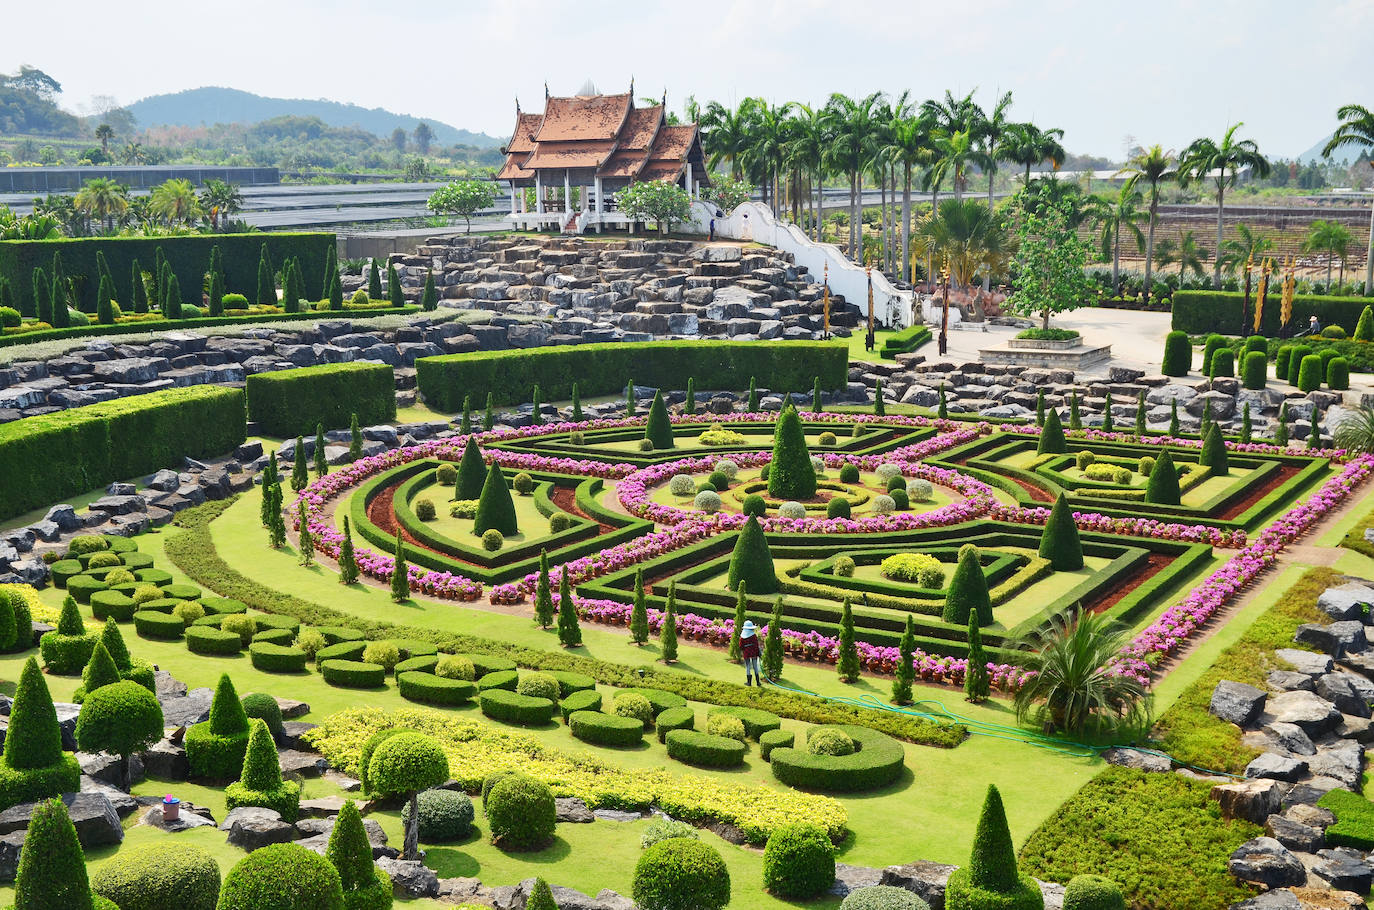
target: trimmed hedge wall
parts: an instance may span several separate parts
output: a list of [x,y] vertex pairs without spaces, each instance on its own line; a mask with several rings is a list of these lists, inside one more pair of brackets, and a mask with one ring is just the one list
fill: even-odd
[[[1200,291],[1176,291],[1172,299],[1172,328],[1196,335],[1214,332],[1231,335],[1242,335],[1242,316],[1243,294],[1235,292]],[[1323,326],[1338,325],[1353,335],[1361,313],[1371,302],[1371,298],[1297,295],[1293,300],[1289,329],[1296,331],[1306,329],[1310,315],[1317,315]],[[1280,307],[1274,294],[1267,299],[1261,322],[1261,335],[1276,336],[1280,329]],[[1249,316],[1253,320],[1253,308]]]
[[593,689],[576,691],[559,701],[559,712],[563,720],[567,722],[572,714],[578,712],[598,712],[602,709],[603,699],[600,693]]
[[898,354],[912,352],[932,339],[932,331],[923,324],[916,324],[900,331],[886,338],[879,352],[879,356],[884,359],[894,359]]
[[477,686],[469,681],[438,676],[431,672],[410,670],[396,673],[397,686],[402,697],[418,702],[448,706],[466,703],[477,693]]
[[629,344],[605,343],[466,353],[418,359],[416,365],[419,389],[429,406],[439,411],[460,411],[465,395],[480,403],[490,392],[496,405],[516,404],[527,400],[537,384],[545,401],[570,399],[572,386],[576,382],[583,397],[623,392],[627,381],[650,387],[678,388],[691,376],[716,388],[739,389],[747,387],[752,376],[761,385],[775,388],[810,389],[817,376],[823,390],[843,388],[847,381],[848,348],[843,342],[767,341],[658,341]]
[[394,421],[396,416],[394,374],[391,366],[384,364],[360,363],[341,363],[254,374],[247,378],[248,419],[257,423],[262,434],[284,438],[313,434],[318,423],[328,430],[349,426],[352,413],[356,413],[361,427]]
[[385,684],[386,671],[383,666],[354,660],[332,659],[317,662],[321,674],[326,682],[332,685],[351,688],[378,688]]
[[33,306],[32,275],[34,267],[51,268],[54,252],[60,252],[64,274],[78,278],[73,302],[83,311],[95,313],[99,280],[96,261],[97,251],[103,253],[115,283],[115,298],[125,310],[132,311],[131,271],[134,258],[143,270],[151,272],[159,246],[181,287],[185,303],[199,304],[204,275],[208,267],[212,248],[219,246],[227,293],[242,293],[252,301],[256,299],[257,273],[262,245],[266,244],[273,269],[278,271],[286,258],[298,258],[308,293],[322,287],[328,251],[337,244],[333,233],[276,232],[150,237],[76,238],[36,241],[0,241],[0,275],[9,280],[15,300],[27,314]]
[[778,729],[766,732],[759,737],[759,756],[766,761],[769,760],[772,751],[777,748],[792,748],[795,744],[795,732]]
[[606,746],[637,746],[643,741],[644,725],[636,719],[588,710],[572,712],[568,718],[568,726],[573,737],[589,743]]
[[254,668],[266,672],[304,672],[308,657],[306,652],[291,645],[262,641],[254,641],[249,648],[250,660]]
[[231,388],[202,386],[161,391],[25,418],[0,426],[0,521],[121,480],[181,464],[183,457],[202,458],[224,454],[245,441],[244,391]]
[[203,655],[225,655],[238,654],[243,648],[242,640],[238,634],[223,631],[215,627],[193,625],[185,630],[186,645],[191,652]]
[[666,709],[656,715],[655,722],[658,738],[661,743],[666,742],[667,734],[675,730],[694,730],[695,718],[695,710],[689,706],[680,706]]
[[708,711],[708,718],[713,715],[726,715],[734,717],[740,720],[744,726],[746,735],[750,739],[757,741],[766,733],[778,730],[781,726],[781,721],[777,716],[769,712],[753,708],[733,706],[712,706]]
[[549,699],[523,695],[504,689],[489,689],[481,692],[479,699],[480,708],[483,714],[494,719],[526,726],[537,726],[549,723],[557,711],[557,706]]
[[746,748],[745,744],[731,738],[684,729],[669,731],[665,740],[668,756],[687,764],[705,767],[718,768],[734,767],[743,763]]
[[869,728],[849,725],[833,725],[853,739],[858,750],[851,754],[838,756],[813,754],[805,748],[772,747],[769,758],[775,779],[785,784],[802,789],[830,792],[854,792],[872,789],[890,784],[899,777],[904,766],[904,749],[900,742]]

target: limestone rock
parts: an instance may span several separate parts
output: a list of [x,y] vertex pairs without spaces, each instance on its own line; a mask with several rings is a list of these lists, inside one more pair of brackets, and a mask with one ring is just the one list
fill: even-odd
[[1277,840],[1271,837],[1260,837],[1241,845],[1231,856],[1228,863],[1228,870],[1238,879],[1271,888],[1299,885],[1306,883],[1307,873],[1301,862]]
[[943,910],[946,886],[950,875],[959,867],[926,861],[917,861],[910,863],[885,867],[879,884],[903,888],[914,893],[928,904],[934,910]]
[[1242,782],[1218,785],[1211,790],[1210,796],[1219,802],[1223,817],[1245,819],[1261,826],[1269,816],[1278,812],[1282,804],[1282,791],[1277,780],[1250,779]]
[[413,898],[430,897],[437,897],[439,893],[439,881],[437,875],[420,862],[385,857],[376,861],[377,865],[391,876],[393,889],[397,892]]
[[1374,601],[1374,589],[1359,583],[1353,582],[1330,588],[1318,596],[1317,607],[1337,621],[1359,620],[1363,618]]
[[241,807],[230,811],[218,828],[228,832],[228,843],[250,852],[270,844],[290,842],[296,834],[294,826],[282,820],[280,814],[274,810],[258,807]]
[[1301,691],[1290,691],[1268,699],[1266,716],[1274,721],[1295,724],[1311,737],[1319,736],[1331,730],[1340,723],[1341,715],[1334,705],[1311,692]]
[[1251,761],[1245,770],[1245,777],[1255,779],[1268,779],[1289,782],[1296,782],[1307,772],[1308,763],[1303,760],[1266,752]]
[[1264,708],[1266,696],[1263,691],[1253,686],[1224,679],[1214,689],[1209,705],[1209,711],[1219,718],[1243,727],[1252,722]]

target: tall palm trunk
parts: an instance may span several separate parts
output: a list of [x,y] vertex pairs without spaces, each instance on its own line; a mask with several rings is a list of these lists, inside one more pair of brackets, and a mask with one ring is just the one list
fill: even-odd
[[823,189],[820,169],[816,168],[815,175],[814,197],[812,203],[814,211],[813,228],[817,242],[822,242],[822,233],[821,222],[823,215]]
[[849,230],[849,257],[856,262],[860,261],[856,245],[856,232],[858,228],[858,203],[856,194],[857,178],[857,171],[850,171],[850,207]]
[[890,271],[889,258],[889,243],[888,204],[886,170],[884,167],[880,179],[880,210],[881,250],[884,269]]
[[911,163],[905,163],[904,168],[901,238],[901,246],[902,280],[909,280],[913,278],[911,274],[910,241],[911,213]]
[[[1366,263],[1366,273],[1364,283],[1364,295],[1369,296],[1374,294],[1374,205],[1371,205],[1370,227]],[[1374,160],[1369,163],[1374,169]]]
[[1120,256],[1120,222],[1119,216],[1114,228],[1113,253],[1113,262],[1112,285],[1114,296],[1120,296],[1119,266]]
[[1225,168],[1222,168],[1222,176],[1218,178],[1217,187],[1217,202],[1218,210],[1217,214],[1216,247],[1217,253],[1214,263],[1214,289],[1220,290],[1221,284],[1221,257],[1220,252],[1222,248],[1224,223],[1223,219],[1224,213],[1224,186]]
[[962,167],[956,167],[953,179],[953,187],[954,197],[956,201],[962,201]]
[[1331,292],[1331,277],[1333,269],[1334,250],[1328,247],[1328,269],[1326,287],[1326,292],[1329,296]]
[[[994,203],[994,191],[995,167],[989,166],[988,179],[987,201],[989,212],[993,211]],[[990,291],[991,272],[990,268],[985,271],[983,281],[983,290],[985,294]]]
[[[935,257],[933,244],[927,244],[928,252],[927,285],[933,290],[933,283],[935,278],[934,261]],[[937,181],[933,186],[932,191],[932,218],[936,217],[938,210],[938,203],[939,185]]]
[[863,250],[864,231],[862,218],[863,214],[863,205],[862,198],[864,181],[862,169],[856,172],[856,208],[854,222],[857,240],[856,247],[856,262],[863,264],[864,255]]
[[1144,298],[1148,303],[1152,292],[1152,274],[1154,257],[1153,253],[1154,247],[1157,208],[1158,202],[1158,183],[1152,183],[1145,269],[1145,277]]

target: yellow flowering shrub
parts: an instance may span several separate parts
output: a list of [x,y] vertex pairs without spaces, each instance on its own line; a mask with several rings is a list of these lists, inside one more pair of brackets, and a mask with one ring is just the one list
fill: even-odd
[[0,588],[10,592],[17,593],[28,605],[33,621],[45,623],[56,626],[59,616],[59,609],[47,605],[41,601],[36,590],[32,586],[25,584],[2,584]]

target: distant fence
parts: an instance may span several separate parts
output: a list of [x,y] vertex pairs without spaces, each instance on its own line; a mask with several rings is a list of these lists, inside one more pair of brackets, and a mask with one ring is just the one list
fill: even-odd
[[87,167],[0,167],[0,193],[33,193],[38,195],[72,192],[80,189],[86,181],[96,178],[109,178],[132,189],[149,189],[174,178],[187,179],[194,185],[200,186],[212,179],[244,186],[274,185],[280,183],[280,171],[275,167],[151,166],[91,166]]

